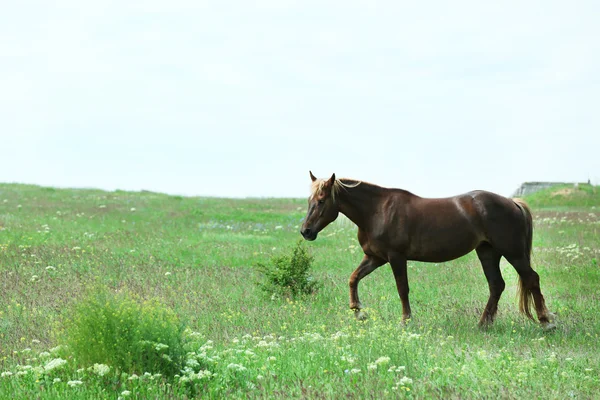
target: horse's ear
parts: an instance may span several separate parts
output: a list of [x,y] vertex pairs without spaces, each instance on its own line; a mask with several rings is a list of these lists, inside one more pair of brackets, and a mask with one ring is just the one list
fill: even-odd
[[312,181],[313,182],[317,180],[317,178],[313,175],[311,171],[309,171],[310,177]]
[[328,185],[333,186],[333,183],[334,185],[336,179],[335,174],[334,172],[328,182]]

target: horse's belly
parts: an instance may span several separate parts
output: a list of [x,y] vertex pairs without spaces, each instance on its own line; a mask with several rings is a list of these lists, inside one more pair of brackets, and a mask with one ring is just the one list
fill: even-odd
[[407,254],[407,258],[411,260],[427,262],[442,262],[452,260],[460,257],[474,250],[482,240],[478,236],[470,232],[462,232],[451,235],[425,235],[417,240],[411,240],[411,245]]

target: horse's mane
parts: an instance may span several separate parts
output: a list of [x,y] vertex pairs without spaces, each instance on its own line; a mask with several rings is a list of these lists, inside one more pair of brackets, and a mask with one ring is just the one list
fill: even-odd
[[[341,190],[345,190],[348,188],[354,188],[360,185],[363,182],[352,179],[342,178],[334,181],[333,187],[331,191],[333,201],[335,202],[336,197]],[[317,179],[311,183],[311,193],[310,197],[312,198],[322,193],[325,187],[329,180],[327,179]]]

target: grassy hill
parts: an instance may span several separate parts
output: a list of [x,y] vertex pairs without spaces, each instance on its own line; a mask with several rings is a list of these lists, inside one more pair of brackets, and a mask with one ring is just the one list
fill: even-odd
[[[541,398],[595,398],[600,384],[600,354],[597,350],[600,328],[600,271],[598,267],[600,215],[596,188],[581,187],[578,191],[555,195],[557,188],[527,198],[535,209],[534,262],[549,309],[559,314],[558,328],[549,334],[519,314],[516,298],[517,275],[512,267],[503,261],[502,270],[506,285],[495,325],[484,332],[476,326],[489,291],[477,257],[473,254],[441,264],[408,263],[413,320],[402,326],[401,307],[391,270],[385,265],[361,282],[359,290],[371,318],[363,322],[356,321],[348,307],[348,277],[361,260],[354,225],[339,221],[326,228],[315,242],[304,244],[314,258],[314,278],[322,284],[317,294],[300,299],[268,298],[257,287],[256,263],[270,263],[272,256],[287,254],[299,239],[298,229],[306,210],[306,199],[229,199],[182,197],[146,192],[53,189],[28,185],[0,184],[0,398],[196,398]],[[115,367],[85,364],[64,343],[66,322],[93,286],[146,303],[153,300],[172,311],[188,329],[188,370],[173,378],[142,370],[119,371]],[[108,323],[99,323],[98,330],[108,329]]]
[[565,208],[600,207],[600,189],[596,186],[585,184],[579,184],[578,186],[570,185],[559,185],[536,192],[526,197],[528,204],[536,208]]

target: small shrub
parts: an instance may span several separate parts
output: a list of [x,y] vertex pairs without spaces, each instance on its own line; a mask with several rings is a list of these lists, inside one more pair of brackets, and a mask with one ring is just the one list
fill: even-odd
[[296,246],[292,249],[291,253],[272,257],[270,265],[259,263],[256,267],[263,277],[262,282],[258,282],[259,287],[269,296],[295,297],[314,293],[318,287],[318,282],[314,280],[311,274],[313,257],[307,251],[303,246],[303,242],[299,241]]
[[66,319],[64,327],[65,340],[78,363],[87,366],[97,363],[106,364],[121,371],[131,373],[160,373],[170,377],[179,373],[183,365],[185,354],[183,333],[185,327],[175,313],[154,301],[138,302],[125,293],[112,294],[106,291],[95,289],[83,300],[75,305]]

